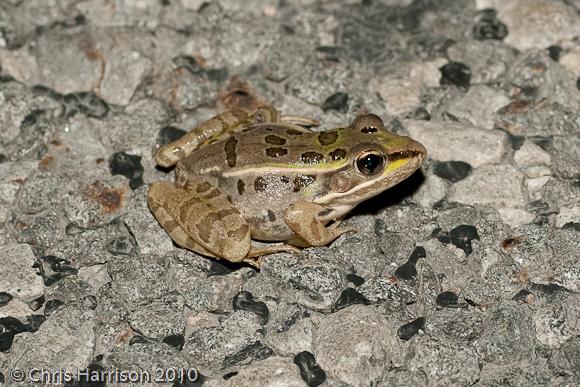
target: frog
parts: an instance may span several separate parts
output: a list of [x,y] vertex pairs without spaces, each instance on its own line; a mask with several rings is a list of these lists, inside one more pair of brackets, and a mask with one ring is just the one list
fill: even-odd
[[360,114],[348,125],[322,131],[313,129],[321,124],[316,120],[298,115],[284,115],[271,105],[262,105],[253,110],[238,108],[227,110],[202,123],[176,140],[160,147],[154,154],[155,163],[162,168],[174,168],[175,182],[157,181],[149,185],[147,196],[148,206],[161,226],[178,246],[214,259],[247,264],[260,269],[264,255],[282,252],[298,253],[302,248],[326,246],[343,234],[357,231],[353,226],[342,226],[342,220],[358,204],[381,193],[406,179],[419,169],[426,158],[426,148],[415,140],[389,131],[380,117],[374,114]]

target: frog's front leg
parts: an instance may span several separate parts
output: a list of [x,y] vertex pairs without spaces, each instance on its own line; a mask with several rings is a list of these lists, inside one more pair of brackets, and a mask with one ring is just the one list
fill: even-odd
[[176,186],[167,182],[155,182],[150,185],[148,193],[148,203],[153,213],[161,225],[180,246],[188,248],[203,254],[236,262],[246,261],[247,256],[251,264],[256,260],[248,256],[251,248],[250,229],[247,223],[240,213],[217,188],[203,180],[198,182],[194,181],[188,181],[185,186]]
[[315,246],[322,246],[331,242],[339,236],[348,232],[357,232],[353,227],[341,227],[336,223],[327,228],[319,219],[319,213],[323,212],[325,208],[317,204],[310,202],[298,202],[289,206],[284,213],[284,219],[286,223],[297,236],[288,241],[289,244],[302,247]]

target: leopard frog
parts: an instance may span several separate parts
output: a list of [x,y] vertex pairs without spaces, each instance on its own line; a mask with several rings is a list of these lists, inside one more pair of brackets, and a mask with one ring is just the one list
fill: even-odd
[[[259,268],[262,255],[283,251],[297,251],[297,247],[320,246],[328,244],[345,232],[355,231],[350,227],[340,227],[340,220],[357,204],[380,193],[407,178],[420,167],[426,156],[425,148],[414,140],[387,131],[381,119],[373,114],[358,116],[350,125],[321,132],[309,130],[319,122],[300,116],[284,116],[271,106],[263,106],[252,112],[242,109],[229,110],[210,119],[177,140],[160,148],[155,155],[155,162],[162,167],[175,166],[175,182],[159,181],[149,185],[148,204],[159,223],[178,245],[207,256],[234,262],[246,262]],[[285,242],[259,247],[252,244],[252,240]]]

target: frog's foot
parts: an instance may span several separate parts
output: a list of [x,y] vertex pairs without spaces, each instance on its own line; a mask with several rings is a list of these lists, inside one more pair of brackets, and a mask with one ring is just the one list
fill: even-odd
[[167,182],[157,182],[150,185],[148,193],[148,203],[154,215],[162,226],[178,245],[191,249],[202,254],[228,260],[232,262],[241,262],[248,255],[251,246],[249,226],[239,212],[216,187],[204,181],[197,182],[189,181],[186,187],[175,186]]
[[318,214],[324,211],[325,208],[317,204],[309,202],[298,202],[289,206],[284,215],[285,222],[296,235],[296,237],[288,241],[289,244],[302,247],[315,246],[322,246],[328,244],[341,235],[348,232],[356,232],[356,229],[352,227],[340,227],[339,223],[335,223],[328,228],[318,219]]

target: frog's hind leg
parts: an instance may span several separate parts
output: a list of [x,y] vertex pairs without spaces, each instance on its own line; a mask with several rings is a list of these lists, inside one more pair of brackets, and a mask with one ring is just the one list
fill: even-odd
[[181,159],[187,156],[197,148],[212,139],[220,136],[225,133],[230,133],[235,128],[250,118],[251,113],[243,109],[232,109],[219,114],[211,118],[193,129],[178,139],[159,148],[155,155],[155,160],[157,164],[163,167],[170,167],[174,165]]
[[320,126],[320,122],[317,120],[297,115],[282,115],[280,118],[280,122],[295,125],[305,129],[308,128]]
[[148,204],[157,220],[168,232],[177,244],[189,248],[202,254],[237,262],[243,261],[249,253],[251,245],[249,226],[239,212],[216,187],[205,181],[195,182],[189,181],[186,187],[175,186],[167,182],[156,182],[149,185],[148,198]]

